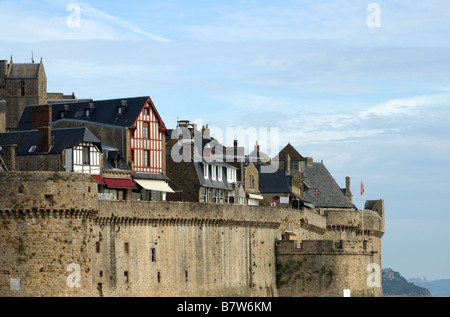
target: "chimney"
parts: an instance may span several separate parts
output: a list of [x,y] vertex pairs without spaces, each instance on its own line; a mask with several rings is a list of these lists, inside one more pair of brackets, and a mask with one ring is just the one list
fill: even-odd
[[211,135],[210,130],[207,124],[206,127],[202,128],[202,132],[203,138],[207,139],[211,139]]
[[351,180],[349,176],[347,176],[346,179],[346,188],[345,193],[346,197],[350,200],[349,201],[353,203],[353,196],[351,192],[351,191],[350,187],[351,189],[350,183],[351,185]]
[[8,65],[8,61],[6,60],[0,60],[0,79],[1,77],[5,78],[7,77]]
[[38,145],[39,153],[47,153],[50,151],[51,145],[51,127],[49,126],[43,126],[38,128]]
[[32,130],[35,130],[41,127],[45,127],[49,126],[52,121],[52,106],[49,104],[45,104],[47,105],[42,105],[32,106],[31,110],[32,112]]
[[285,166],[285,170],[286,174],[291,174],[290,170],[291,162],[291,158],[289,154],[287,154],[286,157]]
[[307,156],[306,161],[307,166],[313,166],[313,158],[312,157],[308,157]]
[[258,143],[258,141],[256,141],[255,150],[258,152],[260,152],[260,147]]

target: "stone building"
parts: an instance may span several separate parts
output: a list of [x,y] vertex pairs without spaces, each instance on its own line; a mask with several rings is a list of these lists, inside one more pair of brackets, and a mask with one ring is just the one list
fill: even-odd
[[[105,100],[75,101],[51,104],[51,128],[87,127],[100,140],[105,149],[105,156],[103,174],[107,179],[98,179],[100,187],[106,185],[107,193],[128,200],[132,199],[143,200],[165,200],[166,193],[174,191],[167,185],[165,153],[165,141],[168,134],[166,127],[149,96]],[[17,129],[23,131],[31,129],[31,106],[27,106],[24,111],[19,123]],[[109,181],[110,177],[115,181]]]
[[35,171],[74,172],[98,175],[102,173],[102,150],[100,140],[93,135],[87,128],[74,128],[52,129],[50,125],[50,112],[51,106],[47,105],[31,106],[32,118],[32,129],[23,131],[16,131],[0,133],[0,145],[3,150],[1,151],[3,160],[10,171]]
[[42,60],[38,63],[14,63],[11,57],[10,63],[6,60],[0,60],[0,100],[6,100],[6,131],[15,131],[23,111],[27,105],[47,104],[47,79]]
[[170,131],[171,138],[167,144],[167,174],[172,184],[179,189],[176,193],[168,194],[167,199],[173,201],[199,202],[203,203],[224,204],[235,204],[238,200],[237,195],[238,191],[237,182],[238,168],[223,161],[223,145],[211,138],[207,127],[204,126],[201,133],[194,125],[190,125],[188,121],[179,122],[176,129]]

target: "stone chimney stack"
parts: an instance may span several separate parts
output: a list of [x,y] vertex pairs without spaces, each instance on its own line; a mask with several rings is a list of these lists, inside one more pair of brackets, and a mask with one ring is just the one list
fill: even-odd
[[288,174],[286,175],[291,174],[290,168],[291,164],[291,158],[289,154],[286,155],[285,168],[285,173]]
[[351,179],[348,175],[346,178],[346,188],[345,193],[346,197],[350,200],[349,201],[353,203],[353,196],[351,192]]
[[309,166],[313,166],[313,158],[311,157],[307,157],[306,160],[306,165]]
[[8,61],[6,60],[0,60],[0,78],[5,78],[7,76],[8,66]]
[[49,104],[45,104],[47,105],[42,105],[32,106],[32,130],[36,130],[41,127],[48,126],[49,126],[52,121],[52,106]]
[[50,151],[51,145],[51,127],[49,126],[38,127],[38,148],[40,153],[47,153]]
[[51,145],[51,129],[50,124],[52,121],[52,106],[48,104],[44,105],[38,105],[32,107],[32,130],[38,130],[38,148],[40,153],[46,153],[50,151]]
[[211,139],[210,129],[209,128],[207,124],[206,127],[202,127],[202,134],[203,138],[207,139]]

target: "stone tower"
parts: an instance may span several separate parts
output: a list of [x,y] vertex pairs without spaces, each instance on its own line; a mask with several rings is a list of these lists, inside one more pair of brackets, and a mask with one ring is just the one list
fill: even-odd
[[6,121],[6,130],[11,132],[15,130],[25,107],[28,105],[47,104],[47,79],[42,60],[38,63],[13,63],[12,56],[9,63],[5,60],[0,60],[0,100],[6,100],[6,109],[5,113]]

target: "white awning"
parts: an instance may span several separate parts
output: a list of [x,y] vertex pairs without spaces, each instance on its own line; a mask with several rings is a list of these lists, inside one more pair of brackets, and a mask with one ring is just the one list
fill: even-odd
[[164,180],[156,180],[138,179],[134,179],[134,181],[144,188],[148,190],[164,192],[175,193],[174,192]]
[[265,199],[264,198],[263,196],[254,194],[249,194],[249,198],[261,200]]

